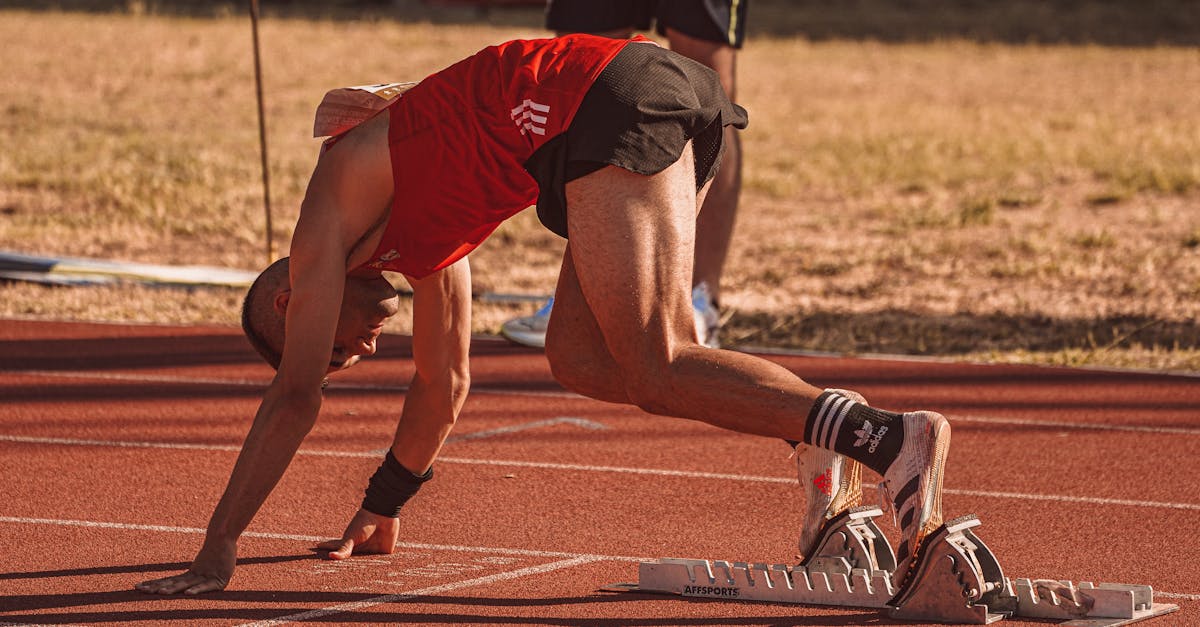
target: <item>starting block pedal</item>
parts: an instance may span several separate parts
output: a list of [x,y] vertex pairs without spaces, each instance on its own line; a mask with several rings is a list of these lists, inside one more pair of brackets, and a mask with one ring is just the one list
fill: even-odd
[[883,571],[894,572],[897,566],[894,552],[885,536],[874,521],[875,516],[882,515],[880,507],[864,506],[850,509],[825,522],[818,536],[816,547],[801,563],[803,567],[820,569],[823,562],[830,559],[845,558],[852,568],[870,571]]
[[891,618],[961,624],[988,624],[1011,616],[1064,620],[1061,626],[1090,627],[1118,627],[1176,611],[1177,605],[1154,603],[1150,586],[1079,583],[1051,580],[1007,579],[996,558],[973,530],[982,523],[974,516],[966,516],[946,523],[923,541],[914,569],[897,590],[892,586],[896,556],[873,520],[882,510],[868,507],[853,509],[827,522],[819,537],[817,550],[800,565],[770,564],[669,558],[640,563],[638,584],[619,584],[605,588],[614,591],[635,591],[721,599],[888,609]]
[[1015,604],[1001,594],[1006,580],[994,555],[971,530],[981,523],[973,514],[948,522],[926,538],[919,549],[915,565],[892,603],[891,616],[895,618],[969,624],[989,624],[1012,614]]

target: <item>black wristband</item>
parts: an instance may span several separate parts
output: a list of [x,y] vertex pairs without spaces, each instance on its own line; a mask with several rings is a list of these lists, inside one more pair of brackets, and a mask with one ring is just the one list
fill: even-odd
[[366,510],[381,516],[398,517],[402,507],[419,489],[427,481],[432,478],[433,472],[432,467],[421,475],[416,475],[400,464],[389,450],[383,462],[369,481],[361,507]]

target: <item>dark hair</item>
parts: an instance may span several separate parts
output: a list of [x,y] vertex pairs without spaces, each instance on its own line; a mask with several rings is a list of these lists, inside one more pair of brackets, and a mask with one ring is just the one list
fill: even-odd
[[277,370],[281,364],[285,325],[285,319],[274,307],[274,295],[281,289],[289,286],[289,270],[288,257],[284,257],[270,265],[258,276],[249,289],[243,302],[241,319],[243,331],[251,345],[265,361]]

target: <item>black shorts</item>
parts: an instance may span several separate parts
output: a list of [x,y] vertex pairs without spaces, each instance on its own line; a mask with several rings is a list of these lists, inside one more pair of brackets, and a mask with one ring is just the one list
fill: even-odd
[[565,184],[610,164],[644,176],[659,173],[679,160],[688,141],[693,143],[697,192],[716,174],[723,150],[724,126],[745,127],[748,121],[746,111],[728,99],[715,72],[702,64],[650,43],[630,43],[608,64],[585,95],[568,129],[539,148],[523,165],[540,186],[536,210],[542,223],[555,233],[567,238],[568,211],[565,193]]
[[744,41],[748,0],[549,0],[546,15],[546,28],[563,33],[573,32],[600,33],[624,29],[649,30],[652,21],[656,22],[657,32],[663,35],[668,27],[690,36],[739,48]]

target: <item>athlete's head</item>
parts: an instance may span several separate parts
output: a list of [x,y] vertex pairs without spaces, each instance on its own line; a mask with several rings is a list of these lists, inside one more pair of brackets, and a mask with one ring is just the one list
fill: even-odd
[[[388,281],[380,276],[368,277],[347,277],[328,371],[334,371],[349,367],[361,358],[375,353],[377,340],[387,319],[396,314],[399,306],[397,293]],[[272,264],[258,276],[248,291],[243,304],[242,315],[243,329],[252,346],[272,367],[278,369],[281,362],[284,345],[286,312],[291,295],[289,259],[285,257]]]

